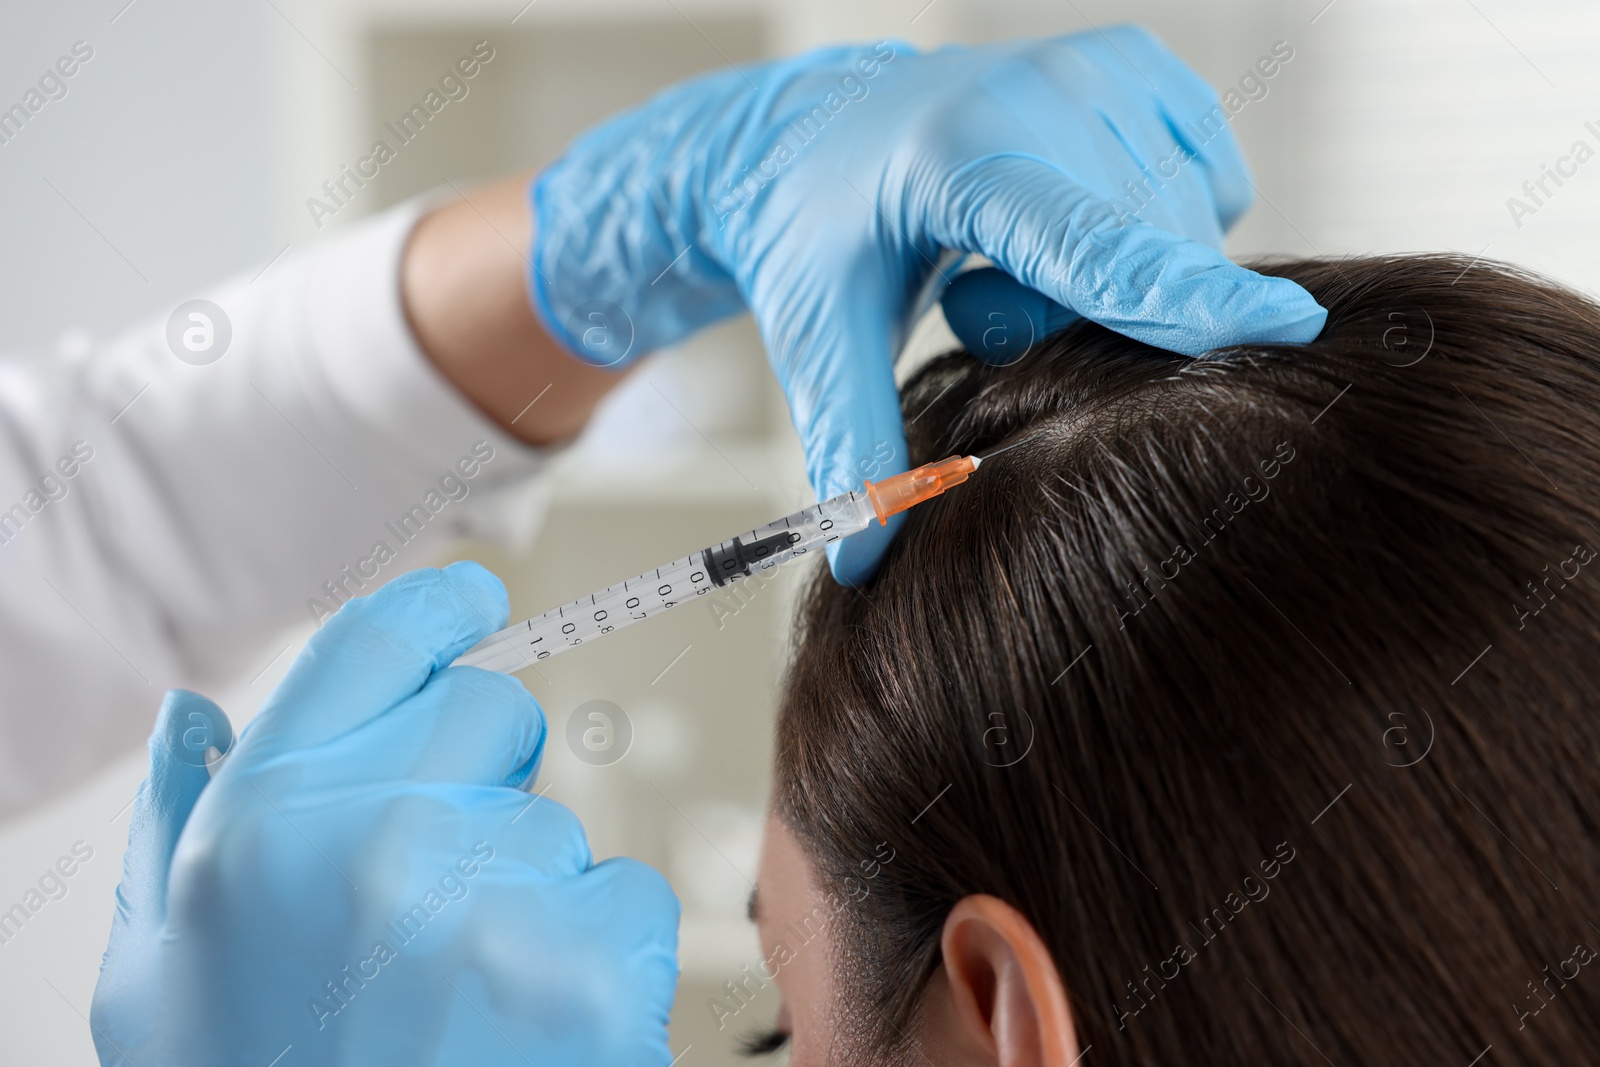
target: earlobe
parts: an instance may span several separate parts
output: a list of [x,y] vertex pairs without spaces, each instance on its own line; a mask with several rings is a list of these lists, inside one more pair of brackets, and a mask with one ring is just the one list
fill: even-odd
[[1080,1056],[1071,1009],[1054,958],[1030,922],[1014,907],[989,895],[972,895],[958,902],[946,919],[940,944],[953,1017],[951,1022],[964,1044],[981,1053],[979,1058],[1003,1067],[1068,1067]]

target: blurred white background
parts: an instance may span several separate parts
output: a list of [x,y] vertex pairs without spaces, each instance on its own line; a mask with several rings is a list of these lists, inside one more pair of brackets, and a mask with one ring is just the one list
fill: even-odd
[[[1582,167],[1519,221],[1506,203],[1580,140],[1600,150],[1600,6],[1577,0],[1306,0],[1120,0],[819,0],[807,4],[693,0],[270,0],[61,0],[7,9],[0,45],[0,107],[8,107],[79,40],[94,49],[62,99],[52,101],[0,150],[0,349],[27,348],[72,327],[106,331],[169,309],[193,289],[231,271],[253,271],[318,231],[305,204],[478,39],[497,50],[464,100],[453,103],[327,226],[333,227],[440,184],[547,162],[584,126],[689,73],[842,40],[902,37],[920,46],[1052,34],[1128,20],[1151,27],[1220,89],[1235,85],[1280,40],[1295,54],[1233,123],[1256,173],[1260,200],[1232,237],[1232,254],[1307,255],[1445,249],[1514,261],[1590,290],[1600,287],[1600,161]],[[575,808],[590,827],[596,853],[638,855],[666,872],[685,903],[684,968],[672,1039],[685,1067],[730,1063],[731,1035],[712,1026],[705,1002],[756,953],[741,912],[755,860],[784,627],[796,575],[742,603],[636,629],[523,676],[551,718],[550,794]],[[615,398],[554,479],[548,521],[530,547],[513,553],[463,546],[507,578],[515,612],[533,612],[808,502],[795,443],[747,322],[734,322],[663,358]],[[0,830],[0,909],[9,905],[78,840],[95,850],[63,899],[52,903],[0,949],[0,1063],[92,1064],[85,1018],[112,907],[128,803],[143,772],[140,752],[109,768],[86,768],[82,790]],[[632,749],[608,767],[580,763],[561,742],[569,716],[592,698],[613,701],[632,721]],[[246,719],[292,658],[278,647],[262,649],[260,675],[219,696],[239,724]],[[693,402],[680,384],[711,374],[721,391]],[[53,758],[72,758],[71,737]]]

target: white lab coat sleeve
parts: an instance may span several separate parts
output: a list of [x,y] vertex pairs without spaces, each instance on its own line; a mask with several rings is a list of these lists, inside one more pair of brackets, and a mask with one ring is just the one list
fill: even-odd
[[437,372],[409,332],[399,294],[400,255],[421,207],[413,203],[354,226],[198,295],[215,305],[211,351],[191,352],[184,342],[204,346],[205,321],[163,314],[104,341],[69,337],[49,349],[0,360],[0,819],[61,790],[146,737],[164,689],[182,685],[204,691],[260,671],[273,655],[272,640],[298,621],[324,617],[341,603],[429,560],[430,551],[469,527],[477,509],[530,493],[547,456],[506,436]]

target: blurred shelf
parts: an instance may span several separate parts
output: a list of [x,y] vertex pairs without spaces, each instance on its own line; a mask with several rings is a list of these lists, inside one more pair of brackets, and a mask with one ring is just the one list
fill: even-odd
[[579,448],[555,461],[550,483],[553,505],[693,505],[699,503],[760,503],[799,501],[807,483],[793,443],[743,442],[732,444],[679,447],[654,452],[612,456],[587,454]]

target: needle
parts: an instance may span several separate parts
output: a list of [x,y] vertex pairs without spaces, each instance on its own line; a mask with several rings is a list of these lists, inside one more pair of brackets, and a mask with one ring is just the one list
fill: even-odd
[[1021,439],[984,456],[973,456],[974,466],[982,465],[981,463],[1031,440],[1033,435],[1028,435]]

